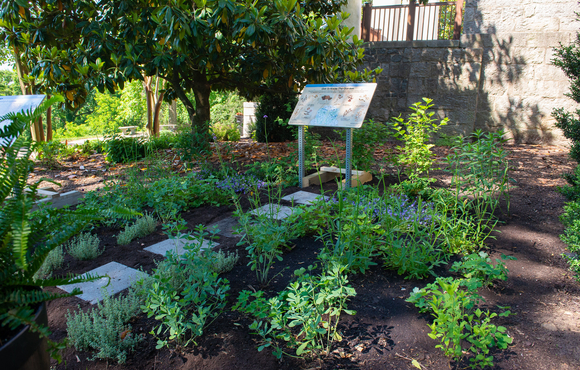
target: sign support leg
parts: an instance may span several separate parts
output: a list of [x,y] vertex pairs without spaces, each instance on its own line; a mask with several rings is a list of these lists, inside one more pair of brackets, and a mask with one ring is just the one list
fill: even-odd
[[346,154],[345,167],[346,173],[345,184],[347,190],[351,187],[352,169],[352,142],[353,128],[346,128]]
[[305,176],[305,148],[304,137],[305,131],[302,125],[298,127],[298,140],[299,162],[299,174],[298,172],[299,180],[299,184],[300,188],[304,188],[303,180]]

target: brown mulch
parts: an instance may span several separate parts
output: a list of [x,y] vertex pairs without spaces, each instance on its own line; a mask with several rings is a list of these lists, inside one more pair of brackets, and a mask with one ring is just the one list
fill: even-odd
[[[506,327],[514,342],[507,350],[494,352],[494,369],[580,369],[580,285],[574,279],[561,255],[566,251],[558,236],[564,231],[559,219],[565,199],[555,191],[557,186],[566,185],[561,173],[572,171],[576,164],[568,160],[566,148],[529,145],[506,145],[510,152],[511,176],[515,181],[511,194],[511,216],[505,216],[488,244],[494,258],[506,253],[518,259],[506,262],[510,272],[508,281],[482,291],[487,307],[510,306],[515,315],[496,321]],[[464,368],[466,364],[453,364],[436,348],[437,342],[428,337],[429,316],[418,314],[417,309],[404,301],[415,286],[424,286],[428,281],[406,280],[378,265],[365,274],[351,276],[350,280],[357,293],[348,306],[357,311],[356,316],[344,316],[340,327],[344,338],[334,349],[333,353],[321,362],[290,359],[278,362],[268,349],[258,353],[255,338],[247,329],[248,321],[237,313],[228,311],[240,290],[258,286],[247,265],[244,249],[236,246],[237,238],[222,238],[220,248],[231,251],[239,250],[241,258],[237,266],[225,276],[231,283],[228,309],[208,329],[197,345],[180,350],[155,350],[155,342],[149,332],[154,322],[142,316],[132,322],[134,332],[145,334],[146,338],[123,366],[103,361],[89,361],[91,354],[68,349],[64,354],[65,362],[53,366],[57,369],[342,369],[413,369],[410,359],[416,359],[427,369]],[[147,162],[130,165],[110,165],[98,154],[85,160],[65,162],[57,169],[37,168],[30,181],[46,177],[61,183],[63,192],[73,190],[87,191],[102,187],[104,182],[122,176],[129,166],[137,170]],[[65,272],[81,273],[111,261],[151,271],[156,257],[142,249],[165,238],[159,226],[155,233],[123,247],[117,245],[114,237],[119,230],[97,229],[106,253],[94,261],[78,262],[67,256]],[[276,264],[273,275],[286,266],[291,267],[277,277],[268,290],[283,289],[293,270],[316,262],[316,252],[322,246],[315,239],[305,238],[296,241],[296,247],[284,255],[284,261]],[[285,144],[259,144],[247,142],[229,147],[223,158],[234,158],[246,163],[265,160],[270,156],[286,155],[291,149]],[[80,305],[84,309],[91,306],[76,297],[50,302],[49,309],[50,326],[57,340],[66,337],[65,313]],[[207,225],[230,216],[233,210],[231,206],[218,207],[203,207],[183,213],[190,229],[201,223]],[[182,165],[171,152],[164,152],[163,161],[179,172]],[[448,178],[444,171],[435,171],[431,174],[439,180],[436,185],[443,186]],[[378,156],[392,152],[393,145],[387,145],[374,153]],[[325,145],[320,154],[334,156],[334,148]],[[447,148],[437,147],[433,149],[440,158],[445,155]],[[311,187],[305,191],[320,192],[320,187]],[[298,188],[288,188],[283,193],[295,192]],[[332,190],[333,185],[327,185],[324,190]]]

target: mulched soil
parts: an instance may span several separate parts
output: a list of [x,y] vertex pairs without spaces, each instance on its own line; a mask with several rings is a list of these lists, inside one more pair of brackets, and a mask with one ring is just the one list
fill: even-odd
[[[134,332],[144,334],[146,338],[123,366],[99,360],[89,361],[91,354],[68,349],[64,352],[64,363],[54,365],[56,369],[359,369],[412,369],[411,359],[416,359],[427,369],[465,368],[466,363],[453,364],[434,346],[438,343],[428,337],[429,316],[419,314],[416,307],[404,301],[415,286],[421,287],[431,281],[406,280],[378,265],[363,275],[352,275],[349,280],[358,294],[349,302],[349,308],[358,311],[355,316],[344,315],[339,326],[344,339],[334,347],[331,355],[321,360],[286,359],[279,363],[268,350],[257,352],[256,339],[247,328],[249,321],[237,313],[229,310],[241,289],[259,289],[254,273],[249,270],[244,249],[236,246],[237,238],[220,238],[220,248],[230,251],[239,250],[241,258],[236,267],[224,276],[230,281],[231,289],[226,310],[208,329],[197,345],[177,350],[155,350],[155,341],[148,332],[155,323],[142,315],[132,322]],[[511,216],[503,216],[502,223],[488,243],[493,259],[503,254],[517,257],[516,261],[508,261],[509,279],[479,293],[485,297],[487,307],[510,306],[515,315],[498,319],[495,323],[505,326],[514,343],[507,350],[494,352],[496,369],[580,369],[580,290],[561,255],[566,251],[558,236],[564,231],[559,219],[565,199],[554,190],[565,183],[560,174],[572,170],[575,164],[569,161],[565,148],[527,145],[506,145],[510,152],[511,176],[516,181],[511,194]],[[116,245],[115,236],[119,231],[102,228],[97,231],[106,249],[96,261],[78,262],[67,256],[64,272],[82,273],[111,261],[150,271],[159,257],[142,249],[166,238],[159,227],[155,233],[123,247]],[[127,166],[110,166],[97,154],[86,160],[66,162],[58,169],[38,168],[31,180],[47,177],[62,183],[62,191],[95,189],[108,180],[122,175]],[[316,253],[322,246],[313,238],[304,238],[294,241],[296,247],[285,253],[283,262],[276,263],[272,276],[287,267],[267,289],[275,292],[286,286],[293,270],[316,262]],[[91,306],[76,297],[54,301],[49,304],[49,323],[55,340],[66,337],[66,312],[78,308],[87,309]],[[290,150],[284,144],[272,145],[268,151],[264,145],[247,142],[232,147],[229,155],[246,162],[263,160],[268,156],[286,155]],[[195,208],[182,214],[190,229],[201,223],[207,225],[230,216],[234,208],[225,206]],[[444,186],[449,177],[442,171],[435,171],[431,174],[438,179],[436,186]],[[178,171],[181,165],[171,152],[165,152],[166,158]],[[376,151],[377,157],[392,151],[392,144]],[[440,158],[445,155],[447,148],[437,147],[433,149]],[[321,187],[311,187],[303,190],[319,193]],[[299,188],[284,189],[284,194],[292,193]],[[325,185],[324,190],[336,189],[336,185]]]

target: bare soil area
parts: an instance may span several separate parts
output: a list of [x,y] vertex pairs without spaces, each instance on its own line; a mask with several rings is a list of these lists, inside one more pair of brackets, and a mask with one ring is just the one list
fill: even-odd
[[[145,339],[124,365],[90,360],[91,354],[68,349],[61,364],[53,363],[56,369],[358,369],[412,369],[411,359],[417,359],[425,369],[465,369],[466,363],[451,363],[436,346],[437,342],[428,337],[430,318],[405,301],[414,287],[422,287],[433,280],[405,280],[394,272],[385,270],[380,263],[365,274],[351,276],[350,281],[358,294],[349,302],[349,308],[358,311],[355,316],[344,315],[340,325],[343,339],[326,359],[313,361],[286,358],[280,363],[267,349],[258,353],[255,338],[248,329],[249,322],[238,313],[230,310],[240,290],[258,287],[254,273],[250,271],[244,248],[236,246],[237,238],[220,238],[220,248],[230,251],[238,250],[241,257],[236,267],[224,276],[231,284],[226,311],[209,327],[197,345],[180,350],[155,350],[155,339],[148,333],[155,323],[143,315],[132,321],[133,332],[145,334]],[[518,258],[506,263],[510,273],[507,281],[481,291],[488,307],[510,306],[515,315],[497,320],[497,324],[505,326],[514,343],[506,350],[495,352],[495,369],[580,369],[580,284],[574,279],[561,255],[566,251],[558,236],[564,231],[559,219],[565,199],[554,190],[565,183],[560,174],[573,170],[574,165],[563,148],[526,145],[508,145],[512,167],[510,175],[515,181],[511,196],[511,216],[504,216],[488,245],[493,258],[505,254]],[[106,251],[97,260],[80,262],[68,257],[62,272],[82,273],[111,261],[150,272],[159,257],[142,249],[166,238],[159,227],[155,233],[123,247],[117,245],[114,237],[119,231],[104,228],[97,230]],[[109,178],[120,175],[126,166],[110,166],[97,154],[86,160],[66,163],[59,169],[38,168],[31,180],[47,177],[63,184],[62,191],[76,190],[87,191],[101,186]],[[283,261],[275,264],[274,274],[287,267],[267,289],[278,292],[285,287],[294,270],[316,262],[316,253],[322,247],[319,242],[309,237],[294,241],[296,247],[285,253]],[[75,297],[49,303],[49,324],[55,340],[66,337],[65,313],[78,307],[88,309],[90,305]],[[231,215],[233,206],[193,208],[182,215],[191,230],[198,224],[208,225]],[[239,149],[248,161],[264,159],[264,147],[250,143],[248,147]],[[435,171],[436,186],[445,186],[448,176],[442,171]],[[447,148],[437,147],[435,151],[439,157],[445,155]],[[283,155],[289,151],[281,145],[273,148]],[[320,186],[302,190],[319,193]],[[323,187],[327,192],[337,188],[333,184]],[[284,194],[290,194],[299,188],[284,189]]]

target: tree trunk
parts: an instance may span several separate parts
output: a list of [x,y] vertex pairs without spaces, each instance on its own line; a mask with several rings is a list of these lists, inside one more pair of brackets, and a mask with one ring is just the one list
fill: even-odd
[[149,76],[144,76],[143,85],[145,94],[145,98],[147,107],[147,120],[146,129],[148,130],[150,137],[152,133],[152,116],[151,111],[152,113],[151,101],[150,97],[151,93],[150,86],[150,82],[151,80]]
[[164,93],[159,94],[159,77],[155,76],[156,80],[155,91],[152,87],[153,77],[151,76],[144,76],[143,86],[144,86],[146,102],[147,102],[147,128],[150,136],[159,136],[159,117],[161,108],[161,104],[163,99]]
[[177,97],[182,103],[185,107],[189,116],[189,120],[193,127],[194,118],[196,114],[196,110],[192,103],[187,96],[180,84],[179,75],[174,72],[172,78],[172,85]]
[[[26,84],[24,81],[24,75],[28,75],[29,73],[26,67],[22,62],[20,57],[18,48],[14,46],[13,50],[15,61],[16,68],[20,86],[23,95],[32,95],[34,92],[34,84]],[[42,123],[42,118],[39,118],[36,122],[32,123],[31,128],[31,132],[32,140],[39,142],[44,142],[45,140],[44,131]]]
[[[50,106],[47,111],[46,122],[46,140],[48,141],[52,141],[53,137],[52,128],[52,116],[51,112],[52,108]],[[50,96],[47,97],[50,98]]]
[[193,122],[195,131],[199,134],[204,134],[209,136],[210,110],[210,105],[209,100],[211,92],[211,86],[207,81],[206,75],[199,72],[193,72],[193,79],[194,83],[193,87],[196,105],[195,116]]
[[159,136],[160,131],[160,127],[159,122],[162,105],[164,95],[163,91],[157,98],[157,102],[155,103],[153,115],[153,123],[152,121],[153,130],[152,130],[155,136]]

